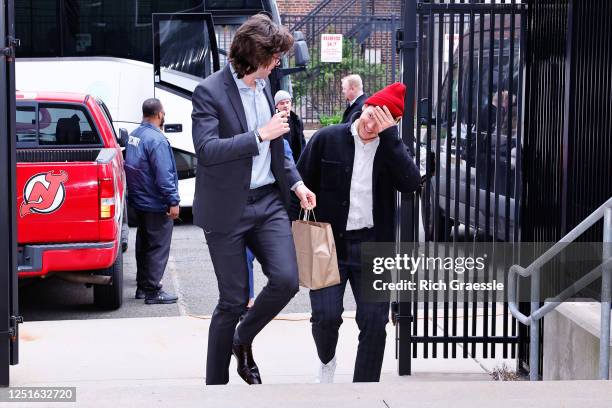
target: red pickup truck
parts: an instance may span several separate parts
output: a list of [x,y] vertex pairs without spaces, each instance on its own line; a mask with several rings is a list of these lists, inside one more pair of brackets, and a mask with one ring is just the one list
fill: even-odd
[[19,278],[43,278],[52,274],[66,280],[93,286],[94,304],[105,309],[117,309],[122,305],[123,285],[122,253],[127,247],[127,228],[125,212],[126,185],[121,146],[128,133],[121,129],[119,138],[114,130],[109,111],[101,100],[88,95],[63,93],[17,92],[16,113],[17,163],[17,194],[18,274]]

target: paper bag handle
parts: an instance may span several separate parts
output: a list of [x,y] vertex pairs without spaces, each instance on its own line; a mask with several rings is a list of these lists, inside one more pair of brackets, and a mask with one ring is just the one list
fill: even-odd
[[[316,217],[313,210],[303,210],[301,207],[300,210],[298,219],[300,219],[300,218],[304,221],[309,221],[310,219],[310,214],[316,223]],[[302,218],[302,212],[304,212],[304,216]]]

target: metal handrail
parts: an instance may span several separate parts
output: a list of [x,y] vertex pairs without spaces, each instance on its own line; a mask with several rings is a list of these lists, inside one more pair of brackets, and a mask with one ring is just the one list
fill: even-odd
[[[612,251],[610,247],[612,243],[612,198],[610,198],[567,234],[563,238],[525,268],[515,264],[510,268],[508,276],[508,301],[509,309],[514,317],[520,322],[531,327],[530,334],[530,380],[538,380],[539,352],[539,328],[540,320],[548,313],[555,309],[560,303],[574,295],[597,279],[602,278],[601,316],[600,355],[599,375],[600,379],[609,379],[610,317],[611,298],[612,288]],[[544,305],[540,306],[539,298],[540,282],[540,269],[587,230],[602,218],[604,219],[603,238],[603,262],[575,283],[554,298],[547,300]],[[531,309],[529,317],[519,311],[517,304],[516,289],[519,276],[532,278],[531,293]]]

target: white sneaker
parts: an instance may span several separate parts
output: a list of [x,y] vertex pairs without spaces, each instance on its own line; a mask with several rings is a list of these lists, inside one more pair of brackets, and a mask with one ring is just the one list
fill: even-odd
[[336,355],[334,358],[326,364],[320,363],[318,375],[316,382],[319,383],[333,383],[334,375],[336,368]]

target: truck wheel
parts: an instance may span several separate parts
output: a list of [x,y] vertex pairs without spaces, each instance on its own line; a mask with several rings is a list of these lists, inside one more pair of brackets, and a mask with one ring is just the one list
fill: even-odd
[[123,298],[123,253],[119,250],[115,261],[112,266],[99,272],[100,275],[112,276],[112,280],[110,285],[94,285],[94,304],[101,309],[110,310],[115,310],[121,307]]
[[127,204],[124,208],[121,227],[121,250],[122,252],[126,252],[128,248],[129,234],[128,217]]

